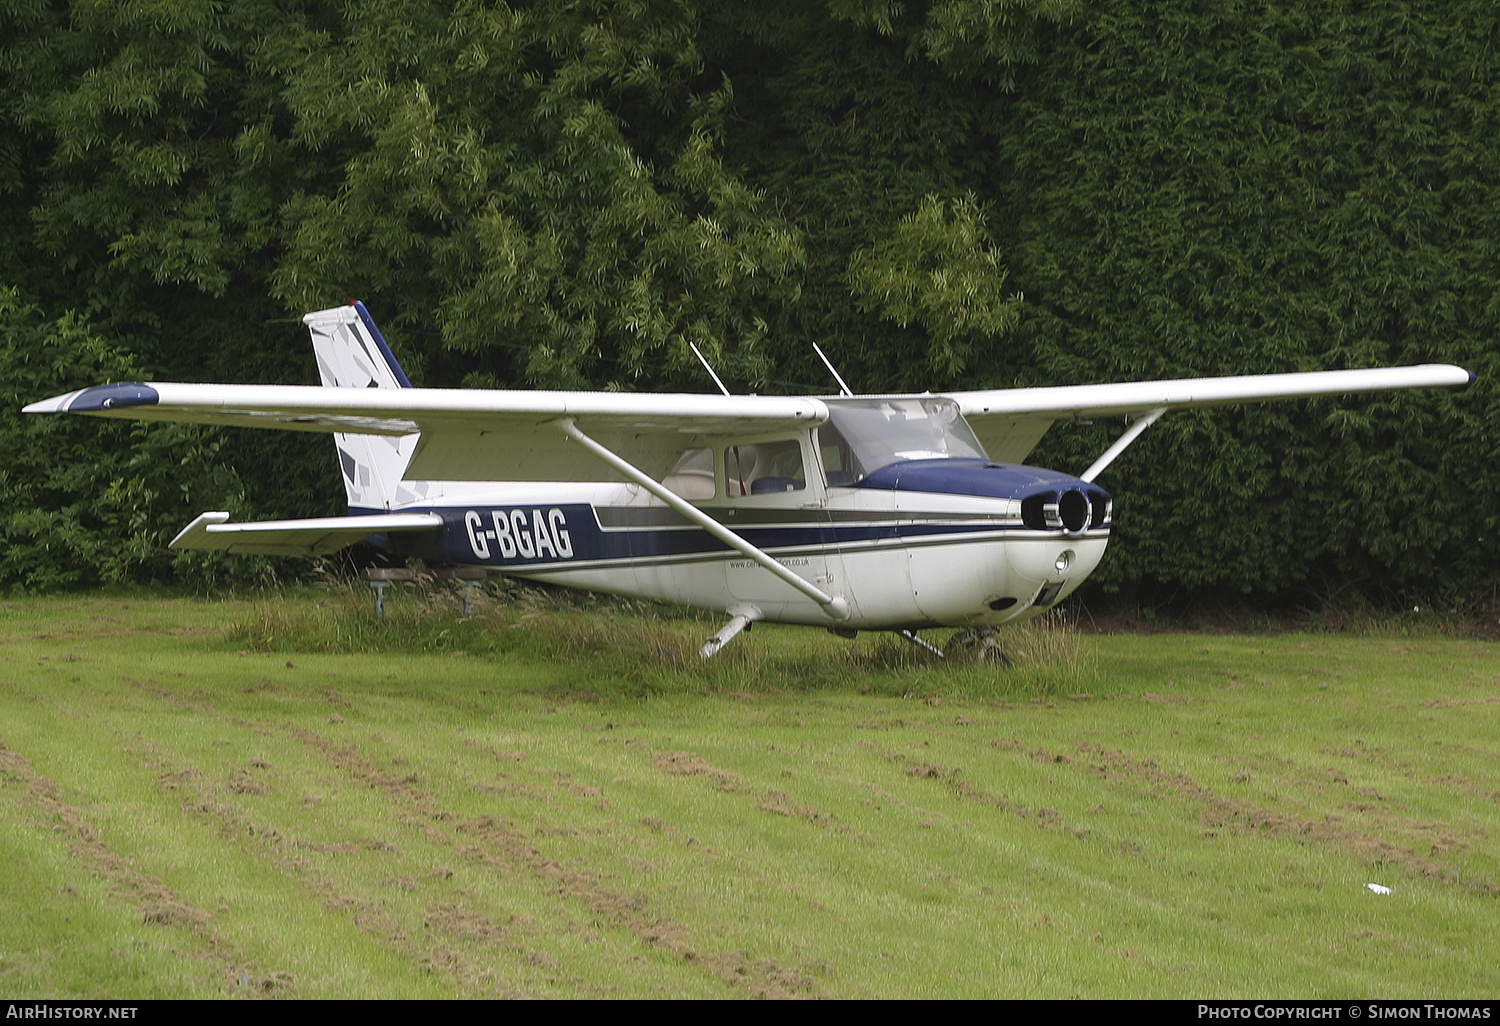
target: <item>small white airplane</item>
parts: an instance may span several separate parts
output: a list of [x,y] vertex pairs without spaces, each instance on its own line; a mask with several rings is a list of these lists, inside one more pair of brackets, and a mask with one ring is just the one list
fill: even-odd
[[[318,555],[369,539],[400,556],[493,569],[515,576],[717,611],[731,619],[701,650],[706,659],[754,621],[817,625],[851,638],[859,630],[892,630],[926,646],[913,632],[926,627],[988,628],[1038,615],[1074,591],[1101,561],[1111,531],[1112,499],[1095,481],[1107,466],[1167,410],[1413,387],[1466,387],[1476,375],[1447,365],[911,395],[854,396],[829,364],[843,394],[828,397],[414,389],[362,303],[307,315],[323,387],[154,383],[103,384],[31,404],[25,411],[334,433],[350,514],[335,518],[230,524],[226,512],[206,512],[179,534],[171,547],[279,555]],[[1055,421],[1120,415],[1137,419],[1095,462],[1078,476],[1020,465]]]

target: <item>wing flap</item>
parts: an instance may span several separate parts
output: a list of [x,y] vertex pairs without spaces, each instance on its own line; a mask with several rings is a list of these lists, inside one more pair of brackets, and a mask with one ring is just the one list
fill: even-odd
[[1055,420],[1049,417],[1023,417],[995,415],[970,418],[968,422],[990,458],[1001,463],[1022,464]]
[[438,530],[443,522],[437,513],[392,514],[230,524],[228,512],[209,512],[201,515],[170,543],[170,548],[206,550],[242,554],[308,556],[328,554],[378,533]]

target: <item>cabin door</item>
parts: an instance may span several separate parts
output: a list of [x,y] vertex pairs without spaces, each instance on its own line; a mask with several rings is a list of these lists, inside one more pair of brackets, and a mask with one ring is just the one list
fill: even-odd
[[[831,544],[821,478],[808,473],[811,440],[806,437],[727,446],[721,455],[727,504],[718,511],[724,524],[763,550],[767,550],[788,569],[827,593],[840,594],[843,585],[831,572],[827,549]],[[755,605],[770,618],[789,617],[793,610],[804,607],[816,623],[817,607],[813,601],[754,560],[735,554],[726,567],[728,592],[735,601]]]

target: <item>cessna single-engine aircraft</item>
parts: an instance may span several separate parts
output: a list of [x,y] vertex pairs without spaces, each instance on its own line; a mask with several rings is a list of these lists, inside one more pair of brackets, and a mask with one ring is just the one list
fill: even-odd
[[[171,546],[241,553],[317,555],[368,539],[400,556],[496,569],[511,575],[717,611],[731,619],[701,650],[708,658],[755,620],[823,626],[848,637],[861,630],[913,631],[929,627],[985,628],[1038,615],[1074,591],[1099,563],[1111,533],[1112,497],[1096,483],[1103,470],[1165,412],[1175,409],[1401,388],[1467,386],[1475,375],[1447,365],[911,395],[850,395],[819,397],[414,389],[362,303],[307,315],[322,387],[124,382],[95,386],[32,404],[25,411],[334,433],[348,499],[347,517],[234,524],[224,512],[206,512],[180,533]],[[1118,415],[1137,418],[1112,446],[1078,476],[1021,465],[1049,427],[1059,420]]]

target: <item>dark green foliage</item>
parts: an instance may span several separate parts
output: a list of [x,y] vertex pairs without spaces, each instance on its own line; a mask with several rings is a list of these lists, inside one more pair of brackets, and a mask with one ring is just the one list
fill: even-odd
[[931,340],[928,358],[936,374],[949,378],[964,370],[970,343],[976,339],[992,339],[1006,335],[1018,320],[1021,296],[1002,291],[1006,275],[998,253],[985,244],[983,215],[971,196],[955,201],[950,219],[944,203],[933,196],[926,196],[917,212],[905,218],[886,236],[854,252],[849,265],[849,283],[861,311],[879,313],[903,329],[916,322],[926,327]]
[[[1486,599],[1500,574],[1500,482],[1494,460],[1500,97],[1496,14],[1486,1],[1081,3],[1076,0],[769,0],[637,0],[188,2],[0,1],[0,274],[52,315],[74,309],[157,379],[307,382],[316,380],[299,314],[363,297],[420,384],[706,390],[687,343],[697,343],[736,388],[783,392],[833,390],[809,343],[822,343],[857,390],[873,391],[1063,383],[1447,361],[1479,371],[1481,383],[1465,395],[1402,395],[1169,415],[1101,479],[1117,494],[1118,541],[1097,580],[1154,599],[1229,591],[1289,600],[1353,587],[1379,599]],[[271,483],[250,495],[262,516],[332,513],[340,495],[326,438],[141,433],[90,423],[55,430],[157,452]],[[156,485],[74,518],[125,563],[86,553],[85,528],[32,529],[21,549],[70,553],[50,570],[57,581],[89,579],[70,555],[115,575],[176,573],[132,525],[166,512]],[[1081,471],[1124,425],[1055,428],[1034,459]],[[69,363],[54,350],[49,374],[12,382],[17,403],[123,371],[125,364]],[[44,318],[12,315],[12,358],[27,358]],[[127,479],[98,452],[90,480]],[[158,483],[199,473],[164,465]]]
[[[919,6],[832,4],[833,17],[812,5],[784,3],[762,12],[775,32],[736,22],[720,61],[736,87],[736,124],[725,145],[732,161],[745,167],[746,179],[776,199],[803,230],[809,263],[800,300],[777,309],[770,337],[783,390],[831,390],[832,384],[809,347],[810,340],[825,346],[855,389],[874,392],[950,386],[960,381],[976,346],[981,352],[997,340],[993,332],[1007,323],[1013,288],[1006,282],[1005,251],[985,228],[996,125],[986,122],[996,90],[960,84],[925,56],[916,41],[926,23]],[[925,303],[895,303],[873,276],[869,258],[881,253],[887,281],[923,277],[930,283]],[[984,297],[973,317],[946,317],[970,301],[959,281]],[[965,269],[950,282],[936,280],[933,256],[941,248],[948,270]],[[934,246],[939,219],[949,217],[942,246]],[[718,11],[721,30],[734,11],[726,5]],[[917,245],[924,223],[928,241]]]
[[[1497,195],[1500,161],[1493,143],[1497,113],[1496,12],[1486,4],[1113,4],[1092,14],[1079,45],[1061,46],[1017,95],[1003,151],[1016,201],[1005,209],[1013,283],[1027,295],[1025,381],[1040,383],[1453,362],[1479,372],[1480,383],[1464,395],[1410,394],[1168,417],[1104,479],[1119,492],[1120,540],[1100,580],[1192,594],[1209,589],[1326,594],[1352,582],[1377,595],[1447,597],[1492,593],[1500,567],[1500,487],[1494,459]],[[1105,439],[1055,432],[1038,456],[1069,468],[1084,465]]]
[[8,457],[0,472],[0,588],[25,590],[94,583],[173,579],[199,586],[267,579],[267,565],[260,559],[213,560],[202,553],[172,553],[165,546],[180,528],[205,508],[245,512],[243,486],[233,468],[220,459],[222,440],[216,430],[184,425],[156,425],[22,414],[20,407],[42,395],[112,380],[140,380],[141,374],[129,356],[97,337],[74,314],[49,323],[10,290],[0,290],[0,441]]

